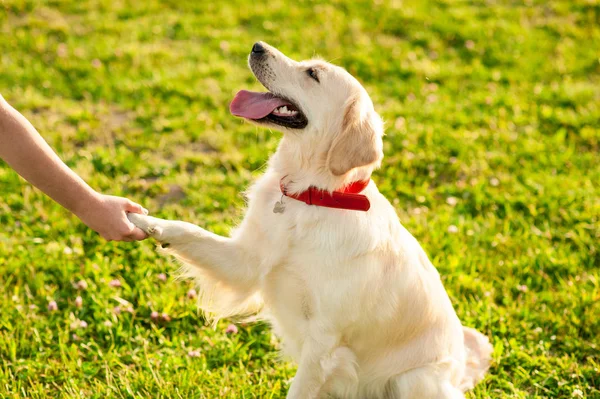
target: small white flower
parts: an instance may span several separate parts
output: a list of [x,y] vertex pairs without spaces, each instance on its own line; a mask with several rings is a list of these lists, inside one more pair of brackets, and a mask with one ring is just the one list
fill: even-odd
[[457,226],[453,225],[449,225],[447,230],[449,234],[450,233],[453,234],[458,233],[459,230]]
[[232,324],[231,324],[226,328],[225,333],[230,334],[234,334],[238,333],[238,329],[236,325]]
[[70,328],[73,330],[79,329],[80,328],[84,329],[88,327],[88,323],[82,320],[76,319],[70,324]]
[[119,279],[114,279],[109,282],[109,286],[114,288],[123,286]]
[[199,350],[192,350],[188,352],[188,356],[191,357],[200,357],[200,355],[201,355]]
[[68,54],[68,49],[66,44],[64,43],[60,43],[57,47],[57,55],[61,58],[65,58]]

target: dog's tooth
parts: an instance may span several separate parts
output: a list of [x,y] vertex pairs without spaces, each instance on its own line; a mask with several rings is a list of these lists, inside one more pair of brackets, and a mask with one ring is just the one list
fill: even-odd
[[283,115],[293,116],[297,114],[298,112],[294,110],[290,109],[285,105],[277,108],[272,112],[274,112],[278,114]]

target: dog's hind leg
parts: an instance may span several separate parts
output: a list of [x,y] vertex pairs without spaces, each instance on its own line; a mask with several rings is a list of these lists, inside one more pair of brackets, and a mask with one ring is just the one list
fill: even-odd
[[328,378],[321,390],[321,394],[318,398],[325,398],[329,399],[333,398],[354,399],[359,399],[359,385],[358,366],[356,356],[350,348],[346,347],[337,347],[331,354],[323,364],[325,371]]
[[449,376],[449,372],[432,365],[411,370],[403,373],[391,379],[388,383],[385,399],[464,399],[465,397],[462,391],[452,385]]
[[464,340],[466,353],[466,362],[464,375],[459,387],[464,391],[472,389],[479,381],[483,379],[490,366],[492,356],[493,348],[489,341],[488,337],[474,329],[466,327],[463,327]]
[[[287,399],[320,399],[326,397],[328,393],[333,393],[329,389],[336,386],[334,379],[339,372],[351,385],[346,387],[349,393],[356,392],[358,380],[354,354],[349,348],[337,346],[339,341],[332,336],[319,334],[319,340],[307,337],[303,345],[297,372],[287,395]],[[343,396],[349,399],[356,396]]]

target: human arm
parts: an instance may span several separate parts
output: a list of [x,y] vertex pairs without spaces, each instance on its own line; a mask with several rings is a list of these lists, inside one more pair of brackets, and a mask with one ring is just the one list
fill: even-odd
[[143,213],[146,211],[141,206],[125,198],[110,196],[101,194],[92,189],[87,183],[67,166],[61,160],[26,118],[6,102],[0,94],[0,157],[20,175],[61,205],[73,213],[87,225],[108,240],[134,241],[146,238],[146,234],[131,223],[126,216],[126,212]]

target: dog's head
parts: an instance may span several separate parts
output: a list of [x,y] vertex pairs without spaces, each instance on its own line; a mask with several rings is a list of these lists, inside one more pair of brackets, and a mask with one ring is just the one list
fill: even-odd
[[322,159],[326,168],[333,176],[341,176],[356,168],[377,166],[383,157],[382,146],[383,125],[380,118],[373,109],[373,105],[367,93],[358,81],[342,68],[319,60],[311,60],[299,62],[292,60],[273,47],[263,42],[254,43],[249,59],[249,65],[254,74],[269,92],[263,93],[240,91],[229,106],[232,114],[245,118],[255,123],[277,128],[285,133],[291,133],[298,138],[317,142],[323,154],[310,154],[311,157]]

